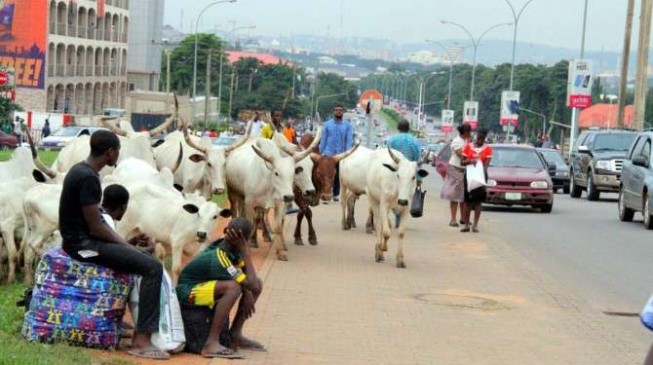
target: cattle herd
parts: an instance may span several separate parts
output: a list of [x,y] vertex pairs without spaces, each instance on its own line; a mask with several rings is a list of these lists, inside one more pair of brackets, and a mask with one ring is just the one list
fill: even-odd
[[[212,149],[210,139],[190,136],[183,120],[180,129],[153,143],[151,138],[170,127],[179,118],[177,112],[151,132],[134,132],[127,123],[118,126],[107,120],[104,124],[119,136],[121,143],[120,158],[115,168],[106,167],[100,173],[103,186],[120,183],[130,191],[130,201],[123,219],[115,225],[118,233],[127,239],[145,233],[172,254],[172,276],[175,280],[182,268],[182,254],[197,252],[205,245],[219,218],[232,215],[247,217],[263,230],[264,241],[272,242],[279,260],[288,260],[283,232],[286,205],[294,200],[300,209],[294,236],[294,244],[302,245],[301,224],[305,217],[309,225],[309,244],[317,244],[311,208],[331,201],[336,165],[340,163],[340,179],[342,187],[343,230],[355,227],[354,206],[359,195],[368,195],[370,203],[368,232],[378,231],[375,259],[381,262],[391,233],[393,212],[401,217],[397,229],[400,242],[396,257],[397,267],[405,267],[403,256],[404,226],[410,201],[416,185],[416,175],[426,174],[416,163],[408,160],[398,151],[387,149],[372,150],[359,146],[358,142],[349,150],[337,156],[321,156],[316,149],[321,138],[322,126],[318,126],[315,135],[306,134],[299,146],[288,143],[280,133],[271,140],[250,136],[251,123],[244,135],[233,145],[221,150]],[[34,260],[62,238],[57,233],[60,195],[65,174],[75,164],[84,160],[90,153],[89,136],[81,136],[61,150],[52,168],[41,162],[31,141],[31,150],[22,146],[15,150],[10,160],[0,163],[0,231],[2,241],[0,248],[0,282],[14,282],[18,264],[22,262],[26,284],[32,284]],[[221,208],[210,198],[228,191],[231,210]],[[256,231],[251,239],[251,245],[257,246]],[[274,211],[271,220],[266,212]]]

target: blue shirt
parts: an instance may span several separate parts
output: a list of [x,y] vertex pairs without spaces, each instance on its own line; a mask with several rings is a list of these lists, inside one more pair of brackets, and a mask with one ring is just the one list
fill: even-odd
[[421,155],[421,148],[419,143],[416,138],[411,135],[407,133],[399,133],[392,136],[388,141],[388,146],[393,149],[401,152],[408,160],[420,163]]
[[353,132],[351,124],[347,121],[343,120],[337,123],[334,119],[329,119],[324,125],[319,148],[320,154],[327,156],[333,156],[349,150],[353,144]]

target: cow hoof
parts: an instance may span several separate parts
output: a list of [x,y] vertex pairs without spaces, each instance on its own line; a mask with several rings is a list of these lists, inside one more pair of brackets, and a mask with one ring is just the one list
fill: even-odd
[[406,266],[404,262],[403,261],[399,261],[396,263],[396,267],[399,268],[406,268]]
[[382,253],[376,253],[375,256],[375,260],[378,264],[379,263],[384,261],[384,257]]
[[353,219],[350,224],[352,228],[357,228],[357,227],[356,223]]
[[366,227],[366,233],[369,234],[374,234],[374,229],[371,227]]
[[317,238],[309,238],[309,244],[314,246],[318,245],[318,243]]
[[277,252],[277,257],[279,261],[288,261],[288,258],[286,254],[282,252]]
[[343,222],[342,226],[342,230],[351,230],[351,224],[350,226],[349,222]]
[[302,246],[304,245],[303,240],[300,238],[296,238],[294,242],[295,245]]

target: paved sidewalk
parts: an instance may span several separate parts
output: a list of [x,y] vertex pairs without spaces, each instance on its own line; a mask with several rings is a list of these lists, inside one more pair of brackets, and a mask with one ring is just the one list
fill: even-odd
[[[319,206],[314,212],[320,246],[293,246],[291,236],[287,237],[290,262],[278,262],[273,254],[268,257],[261,271],[265,284],[255,317],[246,326],[246,333],[267,345],[268,353],[245,352],[247,359],[236,362],[214,360],[212,364],[457,364],[509,365],[566,364],[611,365],[642,364],[648,345],[610,327],[602,314],[546,277],[494,235],[487,219],[481,222],[481,234],[463,234],[447,225],[447,204],[436,198],[437,192],[428,191],[425,218],[409,220],[404,255],[408,269],[395,269],[396,236],[391,239],[385,263],[374,263],[374,238],[364,233],[366,198],[359,200],[357,223],[360,227],[350,232],[340,231],[340,205]],[[290,234],[295,221],[293,216],[285,231]]]

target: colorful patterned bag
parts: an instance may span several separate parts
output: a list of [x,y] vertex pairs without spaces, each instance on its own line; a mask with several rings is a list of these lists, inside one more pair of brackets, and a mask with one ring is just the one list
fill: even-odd
[[73,260],[61,248],[57,247],[45,253],[41,259],[35,274],[35,284],[29,310],[25,316],[22,329],[23,336],[30,341],[35,341],[49,343],[62,341],[74,345],[94,348],[109,349],[117,347],[120,333],[120,326],[128,301],[128,297],[133,280],[131,275],[119,273],[105,267]]

